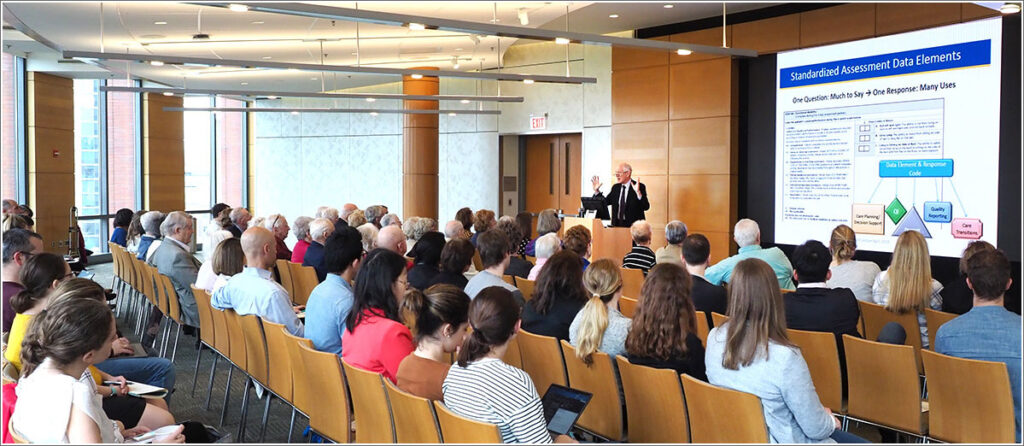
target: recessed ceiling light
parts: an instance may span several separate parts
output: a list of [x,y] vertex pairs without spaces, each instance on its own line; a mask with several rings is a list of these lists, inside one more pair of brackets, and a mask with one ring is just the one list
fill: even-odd
[[248,85],[248,82],[240,82],[240,85],[244,86]]
[[421,74],[412,74],[411,77],[413,79],[420,79],[424,76]]
[[1010,3],[1008,2],[1003,4],[1000,8],[1001,13],[1006,14],[1010,14],[1019,13],[1021,10],[1021,5],[1016,3]]
[[376,98],[370,97],[366,98],[365,97],[366,102],[375,102],[376,100]]
[[167,96],[174,96],[174,93],[169,91],[166,91],[162,93],[164,94],[162,95]]
[[165,25],[168,23],[165,21],[156,21],[152,23],[155,25]]
[[409,23],[407,27],[411,30],[417,31],[421,31],[426,29],[426,26],[424,24],[416,23]]
[[619,18],[619,14],[611,14],[607,17],[612,18]]
[[267,99],[270,100],[275,100],[279,98],[276,96],[268,96]]
[[239,4],[229,4],[228,7],[229,10],[237,12],[245,12],[249,10],[249,8],[247,5]]
[[261,25],[265,23],[264,21],[254,21],[250,23],[254,25]]
[[665,7],[663,8],[670,9],[674,7],[674,5],[670,4],[666,4],[662,6]]
[[370,115],[373,116],[378,116],[378,113],[376,112],[370,112]]
[[262,59],[264,60],[268,60],[272,59],[272,56],[263,56]]
[[358,54],[358,52],[351,52],[350,55],[355,56],[359,55]]
[[684,56],[692,54],[692,52],[691,50],[683,49],[677,49],[676,53],[681,56]]
[[452,117],[456,116],[456,113],[452,112],[451,112],[447,114],[449,115],[448,116]]
[[152,61],[149,63],[153,66],[163,66],[164,64],[164,62],[156,60]]
[[464,99],[459,102],[463,104],[467,104],[471,101],[467,99]]
[[523,82],[525,84],[533,84],[534,82],[534,80],[530,79],[524,79]]
[[570,43],[570,39],[561,37],[558,37],[555,39],[555,43],[558,44],[562,45],[566,45]]
[[297,115],[300,113],[297,111],[292,111],[291,114],[293,115]]

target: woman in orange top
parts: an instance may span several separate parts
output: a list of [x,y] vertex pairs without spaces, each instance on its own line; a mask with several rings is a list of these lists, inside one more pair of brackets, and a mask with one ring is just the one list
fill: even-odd
[[412,290],[405,295],[402,307],[407,324],[415,334],[416,350],[400,362],[397,374],[397,386],[402,390],[421,397],[433,400],[443,400],[442,384],[450,368],[450,356],[462,343],[468,330],[468,311],[470,300],[464,291],[456,286],[445,284],[439,284],[430,287],[423,292]]

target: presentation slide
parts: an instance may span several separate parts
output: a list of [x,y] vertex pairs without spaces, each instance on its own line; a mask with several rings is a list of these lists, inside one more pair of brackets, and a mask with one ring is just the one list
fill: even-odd
[[899,235],[907,230],[919,231],[927,238],[931,255],[958,257],[970,241],[981,239],[997,245],[1001,19],[997,18],[779,54],[777,80],[775,243],[800,244],[811,238],[827,242],[832,229],[839,224],[849,225],[858,233],[858,249],[891,252]]

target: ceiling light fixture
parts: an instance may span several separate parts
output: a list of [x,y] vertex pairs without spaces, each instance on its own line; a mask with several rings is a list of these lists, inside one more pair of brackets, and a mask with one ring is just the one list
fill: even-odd
[[228,4],[228,9],[235,12],[245,12],[249,10],[249,6],[242,4]]
[[[299,115],[300,112],[296,110],[289,112],[293,115]],[[165,111],[169,111],[166,109],[165,107]],[[217,111],[215,110],[210,110],[213,111]]]
[[163,66],[166,64],[162,61],[157,60],[153,60],[149,63],[153,66]]
[[467,104],[471,101],[467,99],[463,99],[459,101],[463,104]]
[[561,37],[559,37],[555,39],[555,43],[558,44],[562,45],[566,45],[570,43],[570,39]]
[[501,110],[469,110],[425,109],[367,109],[345,108],[281,108],[267,107],[263,108],[255,107],[163,107],[163,111],[170,112],[191,112],[195,111],[218,112],[289,113],[293,114],[306,113],[368,113],[374,116],[381,114],[406,114],[435,115],[456,113],[468,115],[501,115]]
[[611,14],[607,17],[612,18],[619,18],[619,14]]
[[248,85],[248,82],[240,82],[240,85],[244,86]]
[[455,112],[449,112],[448,115],[449,117],[453,117],[457,115],[456,114]]
[[531,79],[524,79],[523,82],[525,84],[532,84],[535,82]]
[[261,25],[265,23],[264,21],[254,21],[250,23],[254,25]]
[[523,8],[518,8],[517,12],[517,16],[519,20],[521,25],[525,26],[529,24],[529,19],[527,10],[524,6]]
[[369,114],[372,116],[378,116],[378,113],[376,112],[370,112]]
[[376,99],[371,97],[369,97],[365,99],[367,103],[368,102],[372,102],[371,103],[376,101]]
[[407,25],[410,30],[417,31],[421,31],[426,29],[426,26],[422,24],[418,23],[410,23]]
[[275,100],[279,98],[276,96],[271,95],[266,97],[268,98],[266,99],[271,100]]
[[165,21],[156,21],[152,23],[155,25],[165,25],[168,23]]
[[174,96],[174,93],[169,91],[167,91],[162,93],[164,94],[162,95],[167,96]]
[[412,74],[410,77],[413,79],[422,79],[423,75],[421,74]]
[[265,60],[271,60],[272,58],[272,56],[263,56],[262,59]]
[[333,99],[363,99],[372,98],[376,100],[421,100],[473,102],[524,102],[524,98],[520,96],[483,96],[461,95],[424,95],[381,93],[336,93],[302,92],[262,91],[230,90],[179,88],[138,87],[100,86],[100,91],[108,92],[149,93],[165,93],[193,95],[215,95],[261,97],[275,98],[282,97],[324,98]]
[[458,70],[460,66],[459,60],[457,56],[453,56],[452,61],[452,67],[453,69]]
[[1000,8],[1000,12],[1004,14],[1010,14],[1019,13],[1021,10],[1021,4],[1016,3],[1005,2]]
[[662,6],[666,9],[670,9],[674,7],[674,5],[670,4],[666,4]]
[[692,54],[692,51],[685,49],[679,49],[676,51],[677,55],[684,56]]

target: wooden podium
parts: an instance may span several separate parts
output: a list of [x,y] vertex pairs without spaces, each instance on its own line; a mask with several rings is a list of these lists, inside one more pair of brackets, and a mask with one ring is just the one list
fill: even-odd
[[617,265],[621,267],[622,258],[629,253],[632,247],[632,241],[629,228],[622,228],[614,227],[608,228],[604,227],[602,220],[573,217],[564,217],[562,228],[563,237],[566,230],[574,226],[582,226],[588,229],[592,235],[592,254],[589,260],[593,261],[597,259],[605,258],[612,259]]

